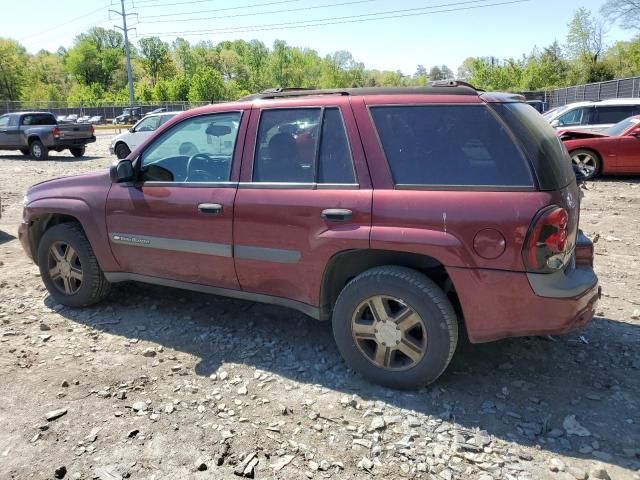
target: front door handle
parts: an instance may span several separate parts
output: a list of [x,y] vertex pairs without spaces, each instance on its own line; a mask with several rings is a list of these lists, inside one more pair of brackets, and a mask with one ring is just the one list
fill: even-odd
[[330,221],[351,221],[353,213],[350,209],[324,209],[321,215],[323,219]]
[[198,209],[201,213],[211,215],[218,215],[222,213],[223,211],[223,207],[221,204],[207,203],[203,203],[198,205]]

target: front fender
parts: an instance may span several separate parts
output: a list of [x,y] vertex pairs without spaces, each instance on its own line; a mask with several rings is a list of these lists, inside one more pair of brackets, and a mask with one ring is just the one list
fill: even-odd
[[[104,271],[116,271],[121,269],[113,256],[109,246],[104,217],[104,211],[97,212],[84,200],[77,198],[64,198],[46,197],[30,202],[25,208],[24,221],[31,225],[29,236],[33,239],[38,233],[38,227],[41,234],[47,228],[47,224],[34,225],[40,221],[48,223],[57,215],[61,215],[74,218],[80,223],[93,249],[100,266]],[[37,260],[37,247],[36,242],[31,242],[34,256]]]

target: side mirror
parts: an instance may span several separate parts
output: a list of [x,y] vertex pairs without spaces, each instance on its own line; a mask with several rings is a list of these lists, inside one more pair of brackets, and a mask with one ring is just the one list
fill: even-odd
[[119,183],[134,180],[135,172],[131,161],[126,159],[118,160],[113,163],[110,169],[110,175],[112,183]]
[[556,128],[560,126],[560,121],[557,119],[551,122],[551,126],[554,128]]
[[134,133],[135,131],[134,127],[129,128],[128,130],[130,133]]

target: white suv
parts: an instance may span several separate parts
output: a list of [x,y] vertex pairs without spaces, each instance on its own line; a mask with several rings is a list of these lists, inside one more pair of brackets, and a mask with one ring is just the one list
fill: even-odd
[[116,155],[119,160],[125,158],[160,126],[176,115],[182,112],[161,112],[163,113],[149,114],[140,120],[129,130],[114,137],[110,146],[110,153]]
[[596,102],[585,101],[573,103],[553,110],[544,115],[545,119],[555,128],[592,131],[597,132],[604,130],[624,119],[634,115],[640,114],[640,99],[636,98],[622,98],[620,99],[613,99]]

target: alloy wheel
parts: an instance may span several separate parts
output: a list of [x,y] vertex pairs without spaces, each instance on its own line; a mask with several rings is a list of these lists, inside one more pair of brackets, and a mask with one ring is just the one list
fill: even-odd
[[427,347],[427,335],[425,323],[418,313],[403,300],[385,295],[375,295],[362,302],[356,309],[352,317],[351,326],[353,340],[361,352],[367,359],[378,367],[390,370],[406,370],[416,365],[424,357]]
[[572,160],[574,164],[580,168],[585,175],[590,178],[596,173],[597,165],[596,158],[595,160],[594,156],[588,153],[583,152],[572,155]]
[[48,271],[50,279],[58,290],[66,295],[73,295],[78,292],[82,284],[83,276],[82,266],[78,255],[75,249],[67,243],[59,241],[52,244],[49,249],[48,260]]
[[42,154],[42,150],[40,146],[37,144],[35,145],[33,145],[32,150],[33,154],[36,158],[40,158]]

